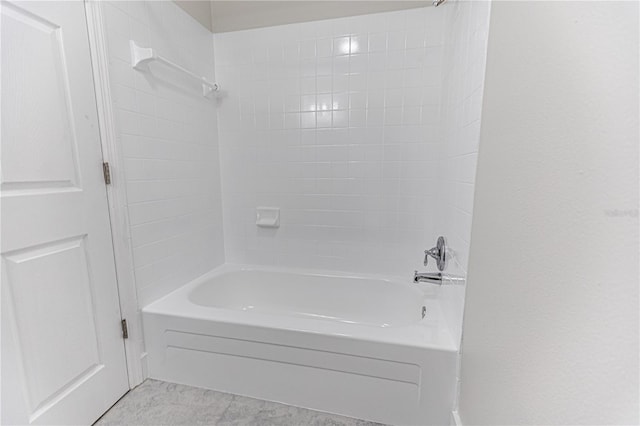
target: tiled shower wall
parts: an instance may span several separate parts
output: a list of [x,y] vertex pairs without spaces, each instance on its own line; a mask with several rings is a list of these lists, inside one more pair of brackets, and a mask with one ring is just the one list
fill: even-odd
[[[439,232],[447,236],[453,254],[447,268],[449,274],[466,278],[471,230],[476,165],[478,153],[488,36],[490,9],[490,1],[450,1],[441,6],[446,15],[445,34],[445,52],[443,61],[442,124],[442,142],[440,151],[438,208],[435,225]],[[464,305],[465,286],[460,284],[450,284],[439,287],[439,296],[456,342],[460,340]]]
[[[219,130],[221,150],[226,262],[264,264],[409,276],[422,265],[423,249],[432,247],[439,232],[435,229],[440,133],[441,79],[445,10],[430,7],[403,11],[250,30],[215,35],[217,76],[227,93],[219,102]],[[255,226],[256,206],[280,207],[281,223],[280,229],[262,229]]]
[[[171,2],[114,2],[105,4],[111,80],[118,135],[126,162],[128,209],[136,281],[141,307],[223,262],[260,264],[411,276],[413,269],[422,269],[422,251],[432,246],[439,234],[447,236],[455,255],[447,272],[466,276],[489,13],[489,3],[448,1],[440,8],[431,7],[215,35],[215,61],[211,34]],[[199,87],[159,67],[146,74],[130,68],[129,39],[156,48],[162,54],[222,84],[223,94],[217,101],[202,98]],[[455,338],[459,340],[465,287],[450,285],[438,289]],[[262,229],[255,226],[256,206],[281,207],[280,229]]]
[[214,80],[214,54],[212,36],[209,32],[172,2],[115,2],[104,3],[106,33],[108,41],[109,67],[118,139],[124,156],[129,219],[135,278],[140,305],[143,306],[224,262],[223,235],[215,100],[203,99],[200,87],[179,75],[169,74],[161,66],[145,73],[131,69],[129,40],[134,40],[142,46],[155,48],[162,55]]

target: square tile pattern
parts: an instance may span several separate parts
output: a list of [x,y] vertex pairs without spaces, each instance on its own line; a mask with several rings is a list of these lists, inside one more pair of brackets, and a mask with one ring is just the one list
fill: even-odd
[[124,161],[128,207],[129,234],[132,250],[133,268],[140,305],[144,306],[224,262],[223,234],[216,112],[216,101],[202,97],[200,85],[158,64],[150,64],[148,70],[139,71],[131,68],[129,43],[132,39],[141,46],[155,48],[157,53],[215,82],[213,35],[171,1],[111,1],[103,3],[109,62],[110,84],[118,140]]
[[[421,265],[422,251],[435,237],[434,228],[440,131],[441,82],[446,14],[431,7],[216,34],[216,74],[226,91],[218,106],[225,237],[225,253],[227,262],[375,273],[408,276]],[[258,205],[281,207],[281,227],[276,231],[255,228],[255,209]]]
[[[437,204],[435,226],[439,233],[446,236],[453,255],[447,268],[449,274],[466,278],[470,242],[476,167],[479,145],[481,116],[489,25],[490,5],[489,1],[449,2],[445,10],[446,20],[444,37],[446,48],[443,60],[441,117],[440,125],[442,140],[439,151]],[[440,288],[439,298],[455,341],[461,340],[465,286],[445,285]]]
[[187,386],[149,379],[128,393],[95,423],[96,426],[168,425],[215,425],[219,426],[244,425],[255,425],[266,426],[270,425],[347,426],[383,426],[377,423],[319,412],[272,402]]

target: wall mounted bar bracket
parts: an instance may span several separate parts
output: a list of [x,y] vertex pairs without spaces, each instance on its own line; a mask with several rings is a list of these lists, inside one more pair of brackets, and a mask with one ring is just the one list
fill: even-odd
[[139,70],[144,70],[143,66],[152,61],[160,62],[173,69],[183,73],[196,80],[202,84],[202,93],[204,97],[210,97],[215,92],[219,91],[219,84],[208,81],[205,77],[200,76],[177,64],[157,54],[156,53],[153,48],[139,46],[136,42],[130,39],[131,59],[132,67]]

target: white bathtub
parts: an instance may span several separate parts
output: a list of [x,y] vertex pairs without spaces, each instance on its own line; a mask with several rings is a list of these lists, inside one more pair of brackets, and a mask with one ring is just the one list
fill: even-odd
[[[428,296],[428,288],[410,283],[372,277],[358,277],[224,265],[144,308],[143,317],[149,377],[243,395],[390,424],[448,424],[455,393],[457,348],[452,339],[436,300]],[[427,315],[422,318],[423,306]]]

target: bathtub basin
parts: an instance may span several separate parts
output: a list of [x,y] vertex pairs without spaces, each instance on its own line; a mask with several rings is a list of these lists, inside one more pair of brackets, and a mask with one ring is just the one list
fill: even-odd
[[400,280],[256,267],[223,265],[142,309],[149,377],[390,424],[448,424],[454,398],[457,352],[437,302],[420,287]]
[[295,274],[288,272],[280,272],[244,269],[219,275],[215,279],[204,281],[189,292],[189,300],[194,304],[221,309],[228,309],[276,315],[285,315],[299,318],[318,319],[354,324],[370,325],[376,327],[401,326],[418,323],[422,318],[423,294],[417,289],[405,285],[379,279],[325,275]]

